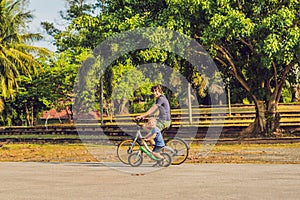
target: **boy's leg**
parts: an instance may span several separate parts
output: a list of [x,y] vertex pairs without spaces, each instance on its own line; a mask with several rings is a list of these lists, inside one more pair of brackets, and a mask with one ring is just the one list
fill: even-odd
[[153,148],[154,150],[155,142],[152,138],[152,140],[148,140],[151,146],[153,146]]
[[159,150],[164,147],[161,147],[155,146],[153,151],[152,154],[156,157],[160,159],[160,160],[156,162],[153,166],[154,167],[160,166],[161,160],[164,159],[163,156],[160,155]]
[[155,147],[155,141],[153,140],[148,140],[149,143],[152,150],[152,153]]
[[163,158],[160,154],[159,151],[162,147],[163,149],[163,147],[154,146],[154,148],[152,152],[152,154],[156,157],[160,159],[164,159]]
[[153,152],[151,153],[156,157],[160,159],[164,159],[163,158],[160,154],[161,153]]

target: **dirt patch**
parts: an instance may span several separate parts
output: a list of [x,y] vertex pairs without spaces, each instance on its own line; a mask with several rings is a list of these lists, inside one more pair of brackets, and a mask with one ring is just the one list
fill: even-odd
[[[212,147],[211,150],[203,154],[203,146],[191,144],[190,148],[190,152],[186,163],[263,163],[286,164],[300,164],[300,143],[294,143],[292,144],[239,144],[217,145]],[[94,145],[94,146],[78,144],[45,144],[41,145],[35,144],[5,144],[0,147],[0,155],[1,153],[0,161],[18,161],[49,162],[117,162],[118,160],[116,154],[116,146],[100,145]]]

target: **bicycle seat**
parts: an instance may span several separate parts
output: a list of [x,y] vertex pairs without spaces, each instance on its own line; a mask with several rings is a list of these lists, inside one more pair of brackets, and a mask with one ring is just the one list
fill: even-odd
[[172,127],[172,123],[171,125],[161,130],[162,135],[165,131],[166,131],[170,129]]

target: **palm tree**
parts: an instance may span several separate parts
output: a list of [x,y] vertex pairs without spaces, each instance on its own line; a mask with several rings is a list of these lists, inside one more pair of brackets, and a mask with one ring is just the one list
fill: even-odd
[[29,0],[0,0],[0,109],[3,108],[3,99],[9,98],[13,98],[18,87],[18,83],[21,74],[30,77],[31,74],[36,72],[37,69],[40,65],[35,57],[35,56],[50,53],[47,49],[30,45],[31,41],[42,39],[41,34],[27,33],[28,28],[27,24],[32,20],[33,16],[30,11],[25,11],[25,7]]

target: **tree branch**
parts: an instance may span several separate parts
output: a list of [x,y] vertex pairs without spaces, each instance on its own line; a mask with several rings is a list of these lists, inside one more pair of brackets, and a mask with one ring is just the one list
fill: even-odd
[[[223,60],[218,57],[214,58],[219,62],[225,67],[228,65],[223,61]],[[230,69],[230,71],[231,71],[231,70]]]
[[238,5],[238,8],[241,9],[242,9],[242,6],[240,0],[237,1]]
[[276,96],[276,100],[279,101],[281,92],[283,88],[284,84],[288,74],[293,66],[300,61],[300,59],[296,59],[296,60],[290,63],[285,67],[279,82],[278,84],[279,86],[278,85],[278,90]]
[[274,72],[274,79],[276,87],[277,89],[278,83],[277,77],[278,75],[276,65],[276,64],[273,59],[272,64]]
[[[231,56],[229,55],[227,50],[224,48],[216,44],[214,44],[214,47],[221,53],[222,57],[228,61],[229,65],[230,68],[228,68],[230,71],[234,76],[240,83],[245,90],[251,95],[254,100],[258,100],[257,99],[251,92],[251,90],[244,78],[242,74],[238,73],[238,71],[233,61]],[[227,65],[223,60],[221,63],[228,67],[228,63]],[[223,59],[219,58],[218,58],[219,61]]]
[[241,42],[247,46],[251,51],[252,52],[254,52],[254,48],[252,44],[249,42],[245,42],[247,41],[241,38],[239,38]]

